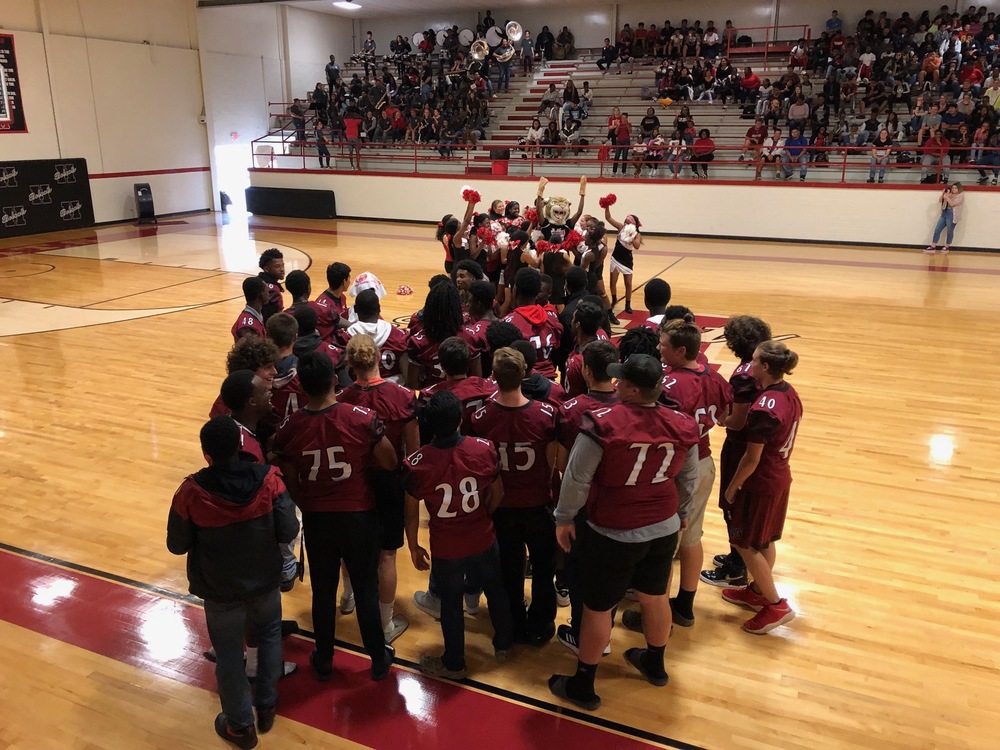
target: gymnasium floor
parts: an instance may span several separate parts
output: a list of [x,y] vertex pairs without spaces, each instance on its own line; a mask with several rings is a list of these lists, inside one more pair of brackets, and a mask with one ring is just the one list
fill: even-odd
[[[545,677],[574,667],[573,656],[555,641],[538,652],[525,647],[504,667],[493,663],[485,613],[466,620],[471,681],[458,685],[423,678],[411,667],[440,646],[439,626],[414,608],[409,595],[427,583],[401,554],[399,608],[412,627],[396,643],[400,664],[386,682],[370,683],[353,614],[338,623],[340,679],[319,687],[305,669],[310,643],[290,638],[285,655],[303,668],[281,684],[280,720],[260,747],[497,748],[995,748],[996,708],[1000,694],[998,544],[1000,427],[994,338],[1000,325],[1000,256],[964,253],[927,257],[917,251],[650,238],[636,260],[638,281],[661,275],[710,328],[736,312],[761,315],[802,357],[793,377],[806,409],[792,462],[795,480],[785,538],[778,546],[777,580],[800,616],[765,638],[740,632],[746,612],[721,601],[718,588],[700,588],[694,629],[676,628],[668,649],[669,687],[653,688],[625,665],[620,654],[640,637],[618,628],[597,677],[604,707],[592,716],[563,708],[548,694]],[[222,748],[210,725],[218,708],[201,612],[187,596],[183,561],[165,551],[165,521],[172,493],[185,475],[203,465],[196,437],[223,376],[232,322],[242,307],[240,283],[265,247],[284,250],[287,270],[312,267],[314,292],[322,291],[325,265],[336,259],[377,274],[391,292],[382,302],[385,317],[402,317],[421,305],[427,279],[441,264],[430,226],[358,222],[234,218],[230,225],[207,213],[165,221],[156,229],[120,225],[0,243],[0,366],[7,388],[0,405],[0,749]],[[284,597],[285,615],[311,628],[307,585]],[[713,504],[705,523],[707,556],[725,549],[723,523]],[[728,376],[734,360],[715,342],[708,353]],[[401,282],[416,290],[411,298],[393,294]]]

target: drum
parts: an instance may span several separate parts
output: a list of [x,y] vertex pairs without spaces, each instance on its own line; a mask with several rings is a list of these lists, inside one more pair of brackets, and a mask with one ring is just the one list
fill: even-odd
[[424,37],[424,32],[420,31],[413,34],[411,38],[412,45],[415,50],[419,49],[419,44],[423,41]]
[[447,37],[447,33],[445,29],[440,29],[442,30],[437,31],[436,36],[437,46],[443,46]]
[[503,38],[503,32],[498,27],[494,26],[488,29],[485,35],[486,40],[491,48],[498,46]]
[[471,45],[475,38],[474,32],[470,29],[464,27],[459,33],[458,37],[460,45],[464,47],[467,47]]

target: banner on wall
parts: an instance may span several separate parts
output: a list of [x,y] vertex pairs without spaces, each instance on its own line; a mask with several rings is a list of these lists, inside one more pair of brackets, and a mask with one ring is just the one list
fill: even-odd
[[26,133],[27,129],[15,54],[13,36],[8,34],[0,34],[0,133]]
[[75,228],[90,227],[95,223],[86,159],[58,159],[0,162],[0,239],[10,237],[43,233]]

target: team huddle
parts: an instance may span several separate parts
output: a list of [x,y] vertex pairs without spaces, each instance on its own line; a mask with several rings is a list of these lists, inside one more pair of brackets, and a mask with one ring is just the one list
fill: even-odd
[[[534,216],[521,222],[509,203],[490,206],[509,218],[497,232],[473,214],[479,196],[468,190],[466,218],[446,217],[439,228],[449,273],[431,278],[425,301],[404,330],[381,318],[381,282],[337,262],[327,266],[327,288],[313,299],[310,277],[300,270],[285,275],[281,251],[270,249],[260,257],[261,274],[243,281],[246,306],[234,325],[225,379],[200,438],[208,466],[184,480],[171,503],[167,543],[174,554],[187,554],[191,593],[203,598],[223,707],[214,724],[219,735],[239,747],[252,747],[275,723],[278,678],[295,668],[282,662],[280,594],[302,580],[304,563],[295,548],[299,511],[310,578],[315,646],[309,661],[316,680],[333,679],[337,611],[355,612],[374,681],[387,677],[407,619],[396,611],[398,550],[406,544],[414,568],[429,572],[427,588],[412,594],[415,607],[441,622],[444,652],[420,658],[421,672],[444,679],[466,678],[464,612],[476,614],[485,593],[498,663],[557,639],[577,655],[576,672],[549,678],[552,693],[588,711],[601,706],[594,678],[602,656],[610,653],[614,614],[624,599],[638,600],[640,610],[622,609],[621,626],[644,634],[645,645],[625,650],[624,659],[654,686],[667,685],[664,654],[672,625],[692,627],[698,582],[723,587],[722,598],[755,612],[742,629],[762,635],[796,616],[774,585],[775,542],[781,538],[791,481],[789,462],[803,408],[786,377],[799,359],[757,317],[735,316],[726,323],[723,336],[739,363],[728,381],[708,366],[700,330],[690,309],[670,303],[670,285],[656,278],[644,286],[647,321],[611,342],[612,305],[603,288],[604,225],[583,216],[584,180],[575,217],[568,202],[546,203],[541,182]],[[732,547],[703,571],[702,526],[716,476],[709,434],[716,425],[727,429],[719,460],[719,499]],[[641,247],[638,218],[619,223],[615,253],[631,314],[631,250]],[[680,560],[679,591],[669,598],[672,560]],[[420,532],[421,503],[429,520],[426,550]],[[559,606],[571,607],[569,624],[556,624]],[[293,300],[285,309],[282,282]]]

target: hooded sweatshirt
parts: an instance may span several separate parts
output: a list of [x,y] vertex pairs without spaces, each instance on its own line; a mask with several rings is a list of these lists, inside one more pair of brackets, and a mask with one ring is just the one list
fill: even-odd
[[278,545],[292,542],[298,533],[299,527],[294,507],[276,467],[238,461],[225,466],[208,467],[186,478],[173,497],[167,528],[167,548],[175,555],[187,554],[187,570],[190,592],[198,597],[215,602],[243,601],[279,587],[282,576],[282,558]]
[[560,345],[563,327],[555,313],[547,311],[538,304],[519,306],[504,318],[505,322],[512,323],[521,333],[524,339],[532,343],[536,350],[536,362],[535,369],[544,376],[551,379],[556,378],[556,369],[551,359],[552,350]]

